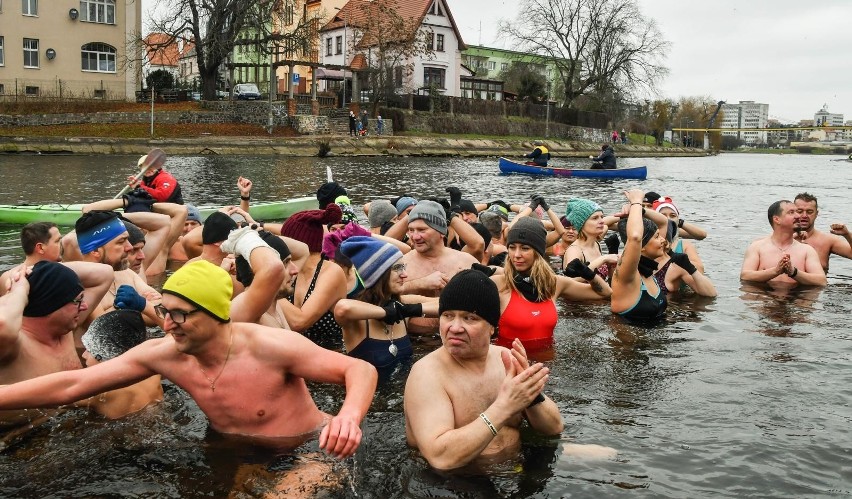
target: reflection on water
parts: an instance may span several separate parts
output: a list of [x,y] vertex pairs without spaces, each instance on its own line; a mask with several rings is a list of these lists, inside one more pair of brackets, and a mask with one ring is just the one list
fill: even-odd
[[[406,373],[399,373],[380,387],[364,425],[365,438],[355,458],[337,466],[332,473],[344,482],[337,494],[350,497],[552,497],[605,495],[645,488],[654,496],[687,497],[708,495],[809,496],[852,493],[848,470],[852,349],[852,261],[835,259],[827,289],[772,289],[739,283],[737,274],[748,242],[769,232],[764,213],[772,201],[806,190],[820,197],[819,228],[835,221],[850,221],[852,170],[835,168],[826,157],[724,155],[710,158],[627,159],[624,166],[649,165],[649,179],[638,186],[674,197],[685,219],[705,227],[711,235],[696,245],[719,292],[719,298],[671,297],[667,321],[651,329],[627,325],[610,313],[608,303],[560,303],[548,394],[559,406],[567,425],[561,439],[528,438],[518,459],[496,466],[489,476],[435,473],[405,444],[402,395]],[[238,483],[249,495],[269,488],[293,465],[291,458],[229,447],[209,435],[206,419],[184,392],[168,385],[164,403],[118,422],[93,419],[76,409],[20,439],[0,453],[0,492],[9,497],[79,496],[222,497]],[[622,192],[637,182],[499,176],[496,159],[424,158],[298,158],[201,156],[170,158],[167,166],[182,181],[185,199],[198,203],[236,203],[236,177],[246,175],[255,182],[254,201],[314,194],[329,165],[356,205],[380,197],[404,192],[418,197],[444,195],[444,187],[457,184],[470,199],[520,201],[537,192],[561,213],[569,196],[596,199],[608,213],[623,204]],[[0,157],[0,203],[82,202],[114,195],[135,166],[136,157]],[[619,450],[617,459],[585,462],[562,453],[568,443],[604,445]],[[17,227],[0,227],[0,268],[7,268],[21,260]],[[319,408],[336,413],[343,395],[341,387],[312,385]],[[413,338],[416,359],[440,345],[438,337]],[[316,451],[316,444],[305,444],[304,453]]]

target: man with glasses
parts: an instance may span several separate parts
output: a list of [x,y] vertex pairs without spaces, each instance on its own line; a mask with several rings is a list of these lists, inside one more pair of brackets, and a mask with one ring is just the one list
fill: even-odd
[[[10,384],[55,372],[80,369],[82,365],[75,349],[73,338],[70,332],[86,319],[108,290],[113,278],[113,271],[109,266],[95,263],[74,262],[67,264],[43,261],[31,267],[23,265],[12,270],[8,291],[0,300],[0,384]],[[17,411],[0,411],[0,427],[31,423],[32,413]]]
[[[79,371],[60,373],[10,386],[0,387],[0,409],[31,407],[50,407],[70,403],[104,392],[131,385],[158,373],[188,392],[207,416],[212,428],[221,433],[242,435],[270,445],[295,447],[319,435],[319,447],[335,457],[346,458],[354,453],[362,438],[360,425],[372,401],[377,379],[376,370],[366,362],[321,348],[298,333],[254,324],[231,321],[231,277],[221,268],[204,260],[187,264],[173,274],[163,286],[163,302],[155,309],[164,319],[165,337],[149,340],[106,362]],[[319,410],[308,391],[305,380],[346,385],[346,395],[338,414],[333,416]]]

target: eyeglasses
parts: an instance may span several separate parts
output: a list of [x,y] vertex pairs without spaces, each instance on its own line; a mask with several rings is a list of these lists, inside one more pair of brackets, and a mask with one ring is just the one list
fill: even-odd
[[401,273],[405,272],[407,265],[408,264],[402,263],[397,263],[399,264],[395,264],[390,267],[390,270],[395,272],[397,273]]
[[156,305],[154,308],[157,315],[160,319],[165,319],[167,314],[170,316],[172,321],[177,324],[183,324],[186,320],[187,316],[197,312],[201,311],[201,309],[197,309],[189,311],[175,310],[170,310],[161,305]]
[[76,298],[70,302],[76,305],[78,313],[80,311],[84,300],[84,295],[81,295],[77,298]]

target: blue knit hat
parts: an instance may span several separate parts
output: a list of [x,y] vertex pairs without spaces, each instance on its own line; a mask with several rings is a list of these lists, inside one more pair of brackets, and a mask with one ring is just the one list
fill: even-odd
[[603,211],[600,205],[591,200],[580,198],[575,198],[568,201],[566,209],[566,217],[571,223],[577,231],[581,231],[584,224],[590,218],[592,214],[598,211]]
[[402,213],[406,209],[411,206],[415,205],[419,202],[415,198],[407,196],[403,196],[398,199],[395,205],[398,215]]
[[390,244],[371,237],[363,236],[353,236],[342,243],[340,247],[341,253],[351,260],[365,288],[369,288],[376,284],[379,280],[391,267],[396,262],[403,256],[400,250]]

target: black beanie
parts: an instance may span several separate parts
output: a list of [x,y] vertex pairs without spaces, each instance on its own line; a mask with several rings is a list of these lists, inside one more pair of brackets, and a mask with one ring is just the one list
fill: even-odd
[[132,223],[125,220],[124,223],[126,229],[128,233],[128,241],[131,245],[135,245],[140,242],[145,242],[145,235],[143,231],[138,227]]
[[523,217],[517,219],[510,229],[507,235],[507,246],[514,243],[529,245],[542,256],[546,258],[546,237],[547,233],[541,221],[536,218],[530,217]]
[[59,263],[44,261],[40,261],[34,265],[31,274],[27,277],[30,287],[27,304],[22,314],[27,317],[41,317],[46,316],[73,301],[84,289],[76,273],[69,268]]
[[343,195],[347,195],[347,191],[336,182],[328,182],[321,185],[317,191],[316,196],[319,203],[319,208],[324,209],[329,204],[334,203],[337,197]]
[[474,313],[496,328],[500,318],[500,301],[499,294],[496,284],[482,272],[476,270],[468,269],[456,274],[443,289],[439,298],[439,315],[448,310],[460,310]]
[[[641,247],[644,247],[654,236],[658,230],[658,226],[651,220],[643,218],[643,233]],[[629,219],[625,217],[620,220],[618,224],[618,231],[623,243],[626,244],[628,239],[626,226]]]
[[229,233],[237,228],[237,223],[229,216],[222,212],[216,211],[207,217],[203,225],[202,232],[202,240],[203,244],[211,244],[224,241],[228,238]]

